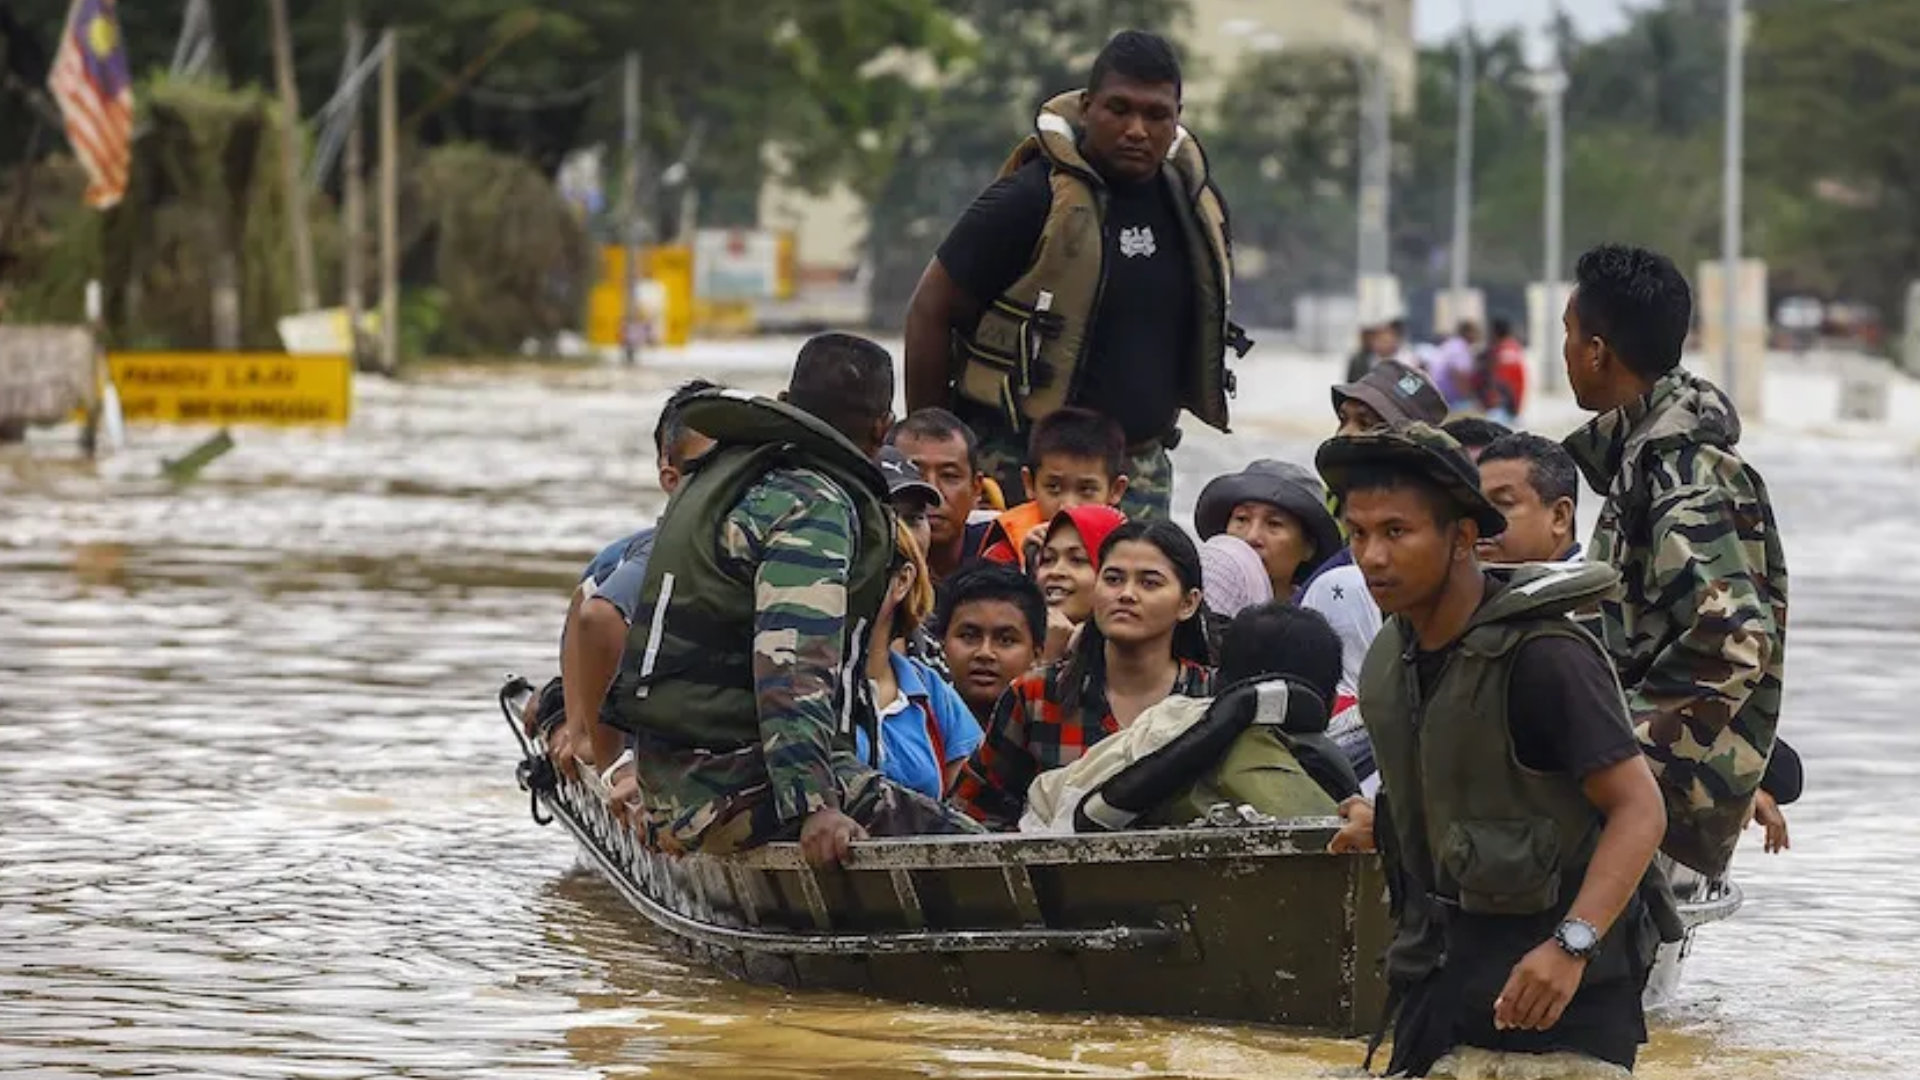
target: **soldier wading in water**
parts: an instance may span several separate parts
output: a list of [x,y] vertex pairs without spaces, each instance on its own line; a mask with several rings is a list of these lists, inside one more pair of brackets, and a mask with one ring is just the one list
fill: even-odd
[[1027,431],[1033,423],[1070,404],[1112,417],[1126,435],[1129,487],[1119,508],[1131,519],[1167,516],[1174,477],[1168,451],[1178,442],[1177,415],[1183,407],[1204,423],[1226,431],[1232,382],[1224,358],[1228,347],[1243,355],[1251,343],[1228,319],[1232,275],[1226,210],[1196,139],[1181,124],[1181,69],[1169,43],[1157,35],[1128,30],[1115,36],[1095,59],[1086,90],[1060,94],[1041,106],[1033,133],[1016,147],[996,180],[959,219],[926,269],[911,300],[904,330],[908,409],[951,407],[978,435],[981,469],[996,478],[1011,505],[1019,500]]
[[1589,251],[1577,262],[1575,291],[1565,309],[1565,365],[1577,402],[1598,416],[1563,444],[1605,501],[1587,558],[1619,570],[1624,587],[1600,604],[1602,639],[1620,674],[1637,733],[1666,795],[1669,823],[1665,854],[1711,877],[1725,872],[1774,750],[1783,689],[1789,574],[1765,481],[1736,451],[1742,425],[1732,404],[1720,389],[1679,366],[1692,315],[1689,284],[1669,259],[1648,250],[1608,245]]
[[891,577],[896,521],[874,456],[892,423],[892,357],[869,340],[827,333],[805,344],[779,402],[729,390],[694,395],[681,408],[686,423],[717,441],[683,482],[663,513],[629,638],[601,718],[634,737],[642,836],[661,850],[723,853],[777,839],[798,839],[809,861],[817,865],[843,860],[852,841],[866,836],[974,832],[979,827],[934,801],[886,780],[852,754],[856,722],[878,746],[874,709],[863,673],[870,631]]
[[1392,998],[1398,1007],[1389,1075],[1421,1076],[1457,1047],[1512,1053],[1577,1055],[1629,1070],[1646,1035],[1641,995],[1662,932],[1678,937],[1663,876],[1648,871],[1666,825],[1661,794],[1630,727],[1618,682],[1603,648],[1568,616],[1613,590],[1619,576],[1608,566],[1533,566],[1483,571],[1475,555],[1478,540],[1501,531],[1505,520],[1481,493],[1477,470],[1457,443],[1438,429],[1418,424],[1334,438],[1321,448],[1316,463],[1342,503],[1356,565],[1387,620],[1365,658],[1358,700],[1384,783],[1376,830],[1386,857],[1397,931],[1386,960]]

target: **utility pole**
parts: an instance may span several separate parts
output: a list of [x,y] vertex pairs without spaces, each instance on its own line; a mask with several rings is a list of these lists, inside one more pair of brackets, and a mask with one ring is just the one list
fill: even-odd
[[1738,274],[1742,245],[1744,69],[1745,31],[1745,0],[1728,0],[1723,207],[1722,297],[1723,341],[1723,388],[1730,400],[1739,401],[1736,386],[1738,376],[1739,332]]
[[639,354],[640,314],[637,292],[641,243],[640,172],[641,57],[637,51],[628,53],[625,64],[623,103],[622,228],[625,251],[622,302],[622,324],[621,337],[624,362],[634,364]]
[[1463,25],[1458,50],[1458,97],[1453,219],[1449,289],[1451,315],[1456,323],[1465,317],[1470,261],[1473,168],[1476,90],[1475,45],[1473,39],[1471,5],[1463,2]]
[[[359,333],[365,306],[364,287],[364,239],[365,209],[362,114],[359,92],[355,88],[346,106],[350,111],[344,156],[343,199],[344,228],[343,301],[348,313],[350,352],[357,364],[360,356]],[[356,3],[349,11],[346,27],[349,73],[357,71],[365,52],[365,34]]]
[[300,166],[300,116],[297,87],[294,78],[291,42],[286,0],[269,0],[272,26],[272,44],[281,111],[281,153],[284,187],[288,204],[289,235],[293,249],[297,302],[301,312],[318,309],[313,252],[305,210],[306,201]]
[[1368,280],[1382,278],[1390,273],[1388,230],[1391,164],[1391,144],[1389,88],[1385,62],[1385,16],[1382,0],[1350,0],[1351,9],[1369,20],[1372,34],[1371,51],[1361,62],[1363,88],[1358,204],[1357,297],[1365,297]]
[[1568,81],[1556,49],[1550,60],[1551,66],[1535,73],[1534,87],[1539,97],[1545,131],[1544,208],[1542,227],[1544,242],[1542,275],[1543,301],[1543,337],[1538,343],[1546,386],[1559,388],[1564,377],[1562,361],[1564,326],[1562,322],[1564,301],[1559,288],[1563,271],[1564,119],[1564,99]]
[[388,29],[383,32],[379,103],[380,189],[379,228],[380,232],[381,330],[381,365],[389,375],[397,370],[399,355],[398,194],[398,45],[395,31]]

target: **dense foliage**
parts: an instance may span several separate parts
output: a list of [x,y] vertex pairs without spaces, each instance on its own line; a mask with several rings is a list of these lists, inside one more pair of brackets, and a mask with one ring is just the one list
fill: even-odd
[[[1031,6],[991,0],[567,0],[362,0],[369,24],[401,31],[406,139],[415,148],[472,144],[527,161],[535,171],[476,185],[492,192],[553,171],[571,147],[619,141],[621,57],[642,52],[647,206],[659,231],[669,230],[680,200],[657,180],[661,168],[697,147],[688,176],[704,223],[750,224],[768,175],[814,190],[845,182],[873,207],[868,244],[877,320],[896,322],[908,290],[950,220],[991,177],[1045,95],[1078,85],[1099,42],[1122,25],[1184,30],[1186,0],[1056,0]],[[1891,316],[1907,280],[1920,274],[1920,151],[1908,134],[1920,113],[1920,24],[1909,0],[1752,0],[1747,169],[1749,247],[1772,264],[1775,287],[1872,300]],[[1569,256],[1602,238],[1649,242],[1690,266],[1717,251],[1724,30],[1723,0],[1666,0],[1637,7],[1621,34],[1582,41],[1562,22],[1555,35],[1572,83],[1567,101],[1566,239]],[[1256,56],[1229,76],[1222,100],[1188,111],[1232,205],[1243,270],[1239,299],[1248,322],[1284,321],[1296,294],[1343,289],[1352,276],[1357,77],[1347,54],[1292,51]],[[1479,38],[1473,277],[1506,307],[1541,271],[1542,129],[1519,37]],[[1456,58],[1450,44],[1421,52],[1411,106],[1395,126],[1394,269],[1415,293],[1444,279],[1451,225]],[[0,194],[11,195],[37,117],[18,89],[41,82],[68,0],[7,0],[0,23],[9,75],[0,100]],[[310,117],[333,92],[342,66],[347,0],[292,4],[302,109]],[[232,87],[271,87],[265,4],[213,0],[218,77]],[[33,288],[49,284],[49,251],[86,252],[80,216],[37,208],[0,258],[17,293],[22,272],[37,266]],[[135,71],[145,76],[169,64],[183,4],[121,4]],[[419,255],[408,264],[409,282],[431,285],[435,258]],[[39,155],[63,149],[61,139],[42,133]],[[71,172],[47,168],[43,190]],[[260,300],[283,295],[276,280]],[[0,220],[16,205],[0,197]]]

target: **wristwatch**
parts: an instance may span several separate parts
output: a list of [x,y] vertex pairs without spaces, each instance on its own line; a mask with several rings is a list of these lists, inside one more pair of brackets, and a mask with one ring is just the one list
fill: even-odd
[[1580,960],[1590,959],[1598,947],[1601,936],[1598,930],[1592,924],[1577,918],[1570,918],[1559,924],[1554,935],[1555,942],[1569,955]]

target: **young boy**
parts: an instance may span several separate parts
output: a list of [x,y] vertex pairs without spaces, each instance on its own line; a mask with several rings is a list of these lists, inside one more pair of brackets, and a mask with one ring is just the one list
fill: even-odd
[[1118,506],[1128,487],[1126,440],[1118,424],[1107,416],[1086,409],[1070,407],[1059,410],[1036,423],[1030,438],[1027,463],[1020,471],[1029,501],[999,515],[987,532],[980,555],[988,560],[1025,569],[1032,554],[1029,541],[1037,541],[1039,527],[1052,521],[1062,509],[1087,504]]
[[1004,565],[981,562],[965,567],[943,585],[941,603],[935,622],[956,690],[983,726],[990,722],[995,705],[1010,683],[1037,665],[1045,632],[1047,611],[1039,587],[1027,576]]

